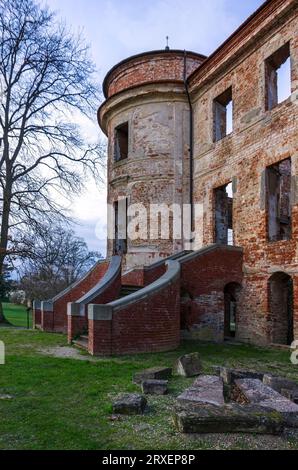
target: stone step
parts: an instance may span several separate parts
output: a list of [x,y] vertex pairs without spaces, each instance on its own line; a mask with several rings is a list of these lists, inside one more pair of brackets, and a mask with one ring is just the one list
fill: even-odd
[[177,400],[181,402],[194,402],[201,403],[210,404],[218,406],[224,406],[224,400],[223,381],[221,377],[208,375],[204,376],[199,376],[194,382],[191,387],[185,390],[182,394],[178,396]]
[[88,341],[88,334],[82,334],[80,337],[80,339],[82,339]]
[[79,338],[73,341],[73,344],[77,347],[84,350],[88,350],[88,340],[84,339],[86,338],[79,337]]
[[297,405],[270,387],[264,384],[258,379],[239,379],[235,380],[235,384],[239,389],[244,396],[248,399],[251,404],[256,404],[260,406],[274,410],[278,412],[287,414],[292,413],[298,415],[298,405]]
[[283,432],[285,425],[285,419],[282,414],[256,405],[227,404],[221,407],[209,404],[197,404],[192,403],[176,407],[174,414],[174,424],[178,431],[189,434],[196,433],[200,434],[209,433],[244,433],[267,434],[279,434]]

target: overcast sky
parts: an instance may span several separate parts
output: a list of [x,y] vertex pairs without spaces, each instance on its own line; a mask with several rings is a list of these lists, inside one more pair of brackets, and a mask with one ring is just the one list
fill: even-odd
[[[126,57],[145,51],[164,48],[166,43],[165,37],[169,35],[169,44],[171,48],[192,50],[207,55],[211,53],[251,14],[264,2],[260,0],[241,1],[237,0],[76,0],[47,0],[46,2],[50,8],[56,10],[58,14],[74,31],[83,30],[86,41],[90,44],[92,56],[97,66],[98,72],[98,78],[100,82],[111,67]],[[90,249],[100,251],[105,257],[106,209],[106,195],[105,188],[97,189],[94,183],[90,182],[87,192],[75,200],[72,206],[74,216],[81,222],[77,229],[77,233],[87,241]],[[96,118],[96,110],[94,110],[94,122],[86,127],[86,138],[99,134]]]

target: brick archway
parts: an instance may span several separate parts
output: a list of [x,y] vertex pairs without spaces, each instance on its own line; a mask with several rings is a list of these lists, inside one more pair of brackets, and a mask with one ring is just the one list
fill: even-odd
[[270,277],[268,283],[269,324],[269,338],[272,343],[290,345],[294,339],[293,299],[293,281],[290,275],[283,272],[277,272]]

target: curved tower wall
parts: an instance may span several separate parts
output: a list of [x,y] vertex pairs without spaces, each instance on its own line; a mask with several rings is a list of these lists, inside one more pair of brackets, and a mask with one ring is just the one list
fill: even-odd
[[[123,258],[126,271],[136,267],[149,264],[184,249],[182,238],[173,238],[172,225],[173,217],[168,217],[171,235],[165,239],[166,233],[161,234],[149,217],[150,211],[157,211],[157,205],[163,204],[165,208],[177,203],[181,209],[189,202],[189,106],[183,82],[185,62],[184,51],[158,51],[129,59],[112,69],[107,76],[104,83],[104,91],[107,99],[99,111],[99,123],[108,137],[108,202],[110,207],[120,199],[125,198],[129,207],[127,222],[132,225],[133,214],[140,216],[141,212],[136,212],[132,205],[141,204],[147,211],[147,226],[143,223],[137,239],[128,239]],[[117,148],[119,141],[117,137],[117,130],[122,128],[127,132],[127,158],[117,160]],[[202,56],[186,52],[186,75],[190,74],[203,60]],[[115,253],[115,242],[108,239],[108,255]],[[110,212],[108,225],[115,226]],[[145,212],[141,213],[146,222]]]

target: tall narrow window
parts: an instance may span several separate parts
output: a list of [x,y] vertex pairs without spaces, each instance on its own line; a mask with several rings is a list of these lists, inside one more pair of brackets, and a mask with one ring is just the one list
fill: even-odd
[[227,185],[214,189],[215,197],[215,242],[220,244],[229,245],[234,245],[233,218],[233,194],[232,183],[227,184]]
[[127,253],[127,198],[114,202],[114,210],[115,230],[114,253],[120,255]]
[[266,110],[270,110],[286,99],[291,95],[291,67],[290,48],[290,44],[287,43],[268,58],[267,58],[265,63],[266,83]]
[[267,213],[267,223],[268,241],[290,240],[291,236],[291,207],[290,203],[291,193],[291,159],[287,159],[271,166],[266,169],[266,183]]
[[126,159],[128,156],[128,147],[129,137],[128,139],[129,133],[128,122],[122,124],[115,129],[115,149],[114,154],[115,160],[116,162],[122,160]]
[[214,100],[213,105],[214,119],[213,117],[214,140],[215,142],[220,140],[233,131],[233,108],[232,91],[232,87],[228,89]]

